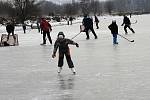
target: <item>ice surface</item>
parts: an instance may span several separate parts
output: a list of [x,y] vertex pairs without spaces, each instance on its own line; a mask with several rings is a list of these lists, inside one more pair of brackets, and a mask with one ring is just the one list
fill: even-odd
[[[57,64],[58,56],[54,59],[51,58],[53,47],[47,40],[47,46],[41,46],[40,43],[42,43],[42,35],[36,30],[27,30],[27,33],[25,35],[22,30],[14,32],[19,35],[19,46],[13,47],[6,47],[0,48],[0,100],[150,100],[150,48],[149,43],[150,39],[149,20],[150,15],[142,15],[138,16],[132,16],[131,19],[133,23],[136,19],[138,24],[133,24],[132,26],[136,33],[132,34],[129,30],[129,35],[124,35],[123,27],[121,26],[123,17],[118,17],[108,16],[100,17],[100,29],[94,29],[98,35],[98,39],[95,40],[91,32],[90,35],[90,40],[86,40],[85,33],[82,33],[73,40],[79,43],[80,47],[70,46],[72,58],[77,71],[77,75],[73,75],[69,69],[65,59],[63,69],[60,75],[57,74]],[[54,43],[56,38],[59,31],[63,31],[66,35],[66,37],[71,38],[79,33],[79,27],[80,23],[77,24],[60,26],[53,27],[53,31],[51,33],[52,38]],[[118,37],[119,45],[112,45],[112,37],[110,32],[107,27],[111,22],[112,18],[116,20],[119,27],[119,33],[129,39],[134,39],[136,42],[132,43],[120,37]],[[6,31],[2,28],[3,33]]]

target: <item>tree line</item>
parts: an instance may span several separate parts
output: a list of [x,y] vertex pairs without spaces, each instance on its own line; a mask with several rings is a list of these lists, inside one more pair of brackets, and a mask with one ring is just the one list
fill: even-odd
[[110,0],[101,2],[98,0],[80,0],[80,2],[75,2],[63,4],[56,4],[52,2],[43,0],[44,1],[30,0],[14,0],[8,1],[0,1],[0,16],[8,16],[16,19],[20,22],[23,23],[23,21],[29,19],[33,17],[42,16],[72,16],[76,15],[93,14],[101,15],[106,14],[115,14],[119,15],[133,13],[139,14],[144,13],[149,13],[150,11],[150,0]]
[[98,0],[80,0],[80,2],[76,2],[63,4],[62,5],[51,3],[53,2],[43,1],[43,2],[41,6],[42,14],[49,15],[65,15],[69,16],[74,15],[93,14],[103,15],[104,14],[117,14],[134,13],[138,13],[136,14],[145,13],[150,13],[150,0],[109,0],[101,2]]

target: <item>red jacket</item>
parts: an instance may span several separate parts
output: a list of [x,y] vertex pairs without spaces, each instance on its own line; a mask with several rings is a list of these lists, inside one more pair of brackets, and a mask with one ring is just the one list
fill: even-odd
[[43,32],[44,31],[49,31],[49,29],[52,30],[51,27],[51,25],[44,19],[45,20],[41,20],[40,25],[40,26]]

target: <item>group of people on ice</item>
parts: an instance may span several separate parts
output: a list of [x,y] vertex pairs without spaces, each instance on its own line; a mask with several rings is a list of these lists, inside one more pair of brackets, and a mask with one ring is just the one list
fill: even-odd
[[[53,58],[56,57],[56,52],[59,47],[59,53],[58,68],[58,73],[60,73],[62,69],[64,56],[65,54],[67,62],[69,67],[73,73],[74,74],[76,74],[76,72],[74,68],[74,65],[71,59],[69,48],[68,44],[76,45],[76,47],[79,47],[78,43],[75,42],[70,39],[66,39],[64,34],[63,32],[59,32],[57,36],[57,40],[55,41],[54,48],[52,56]],[[90,39],[89,34],[89,29],[92,32],[96,40],[98,37],[94,30],[93,25],[93,19],[89,17],[86,14],[83,19],[82,23],[84,27],[84,31],[86,34],[86,38],[87,40]],[[108,27],[111,31],[113,39],[113,44],[118,44],[117,40],[118,30],[118,26],[116,22],[116,20],[113,20],[111,24]],[[135,33],[133,29],[131,28],[131,24],[130,19],[126,16],[124,16],[122,27],[124,24],[125,26],[124,25],[125,34],[127,34],[127,28],[128,28],[134,33]],[[98,24],[99,22],[98,18],[95,15],[95,21],[97,29],[99,28]],[[49,26],[50,28],[52,27],[50,26]],[[44,37],[43,38],[44,40]]]
[[[110,30],[112,34],[113,40],[113,44],[118,44],[117,40],[118,32],[118,25],[116,24],[116,20],[113,20],[112,22],[108,27]],[[129,18],[125,15],[124,16],[123,22],[121,26],[125,25],[124,26],[125,35],[126,34],[128,34],[127,29],[128,28],[133,32],[131,33],[135,33],[135,32],[131,27],[131,22]]]
[[[69,46],[67,45],[71,44],[77,46],[75,47],[79,47],[79,44],[70,39],[65,38],[65,34],[63,32],[59,32],[57,36],[57,39],[54,44],[54,48],[52,56],[53,59],[54,57],[55,59],[57,50],[59,47],[59,55],[58,66],[59,70],[58,68],[58,73],[60,73],[62,69],[64,56],[66,56],[66,59],[69,67],[73,73],[74,74],[76,74],[76,72],[74,68],[74,65],[71,58],[70,53]],[[52,27],[48,21],[47,22],[45,18],[41,18],[40,24],[40,28],[41,32],[43,35],[43,43],[40,45],[45,45],[46,43],[46,34],[49,41],[51,45],[52,44],[52,40],[50,34],[51,30],[52,32]],[[94,30],[93,25],[93,19],[88,16],[89,15],[84,15],[84,17],[82,23],[84,27],[84,30],[83,30],[86,34],[86,38],[87,40],[91,38],[89,36],[89,32],[90,30],[93,34],[96,40],[97,38],[98,40],[98,37]],[[107,27],[110,29],[113,39],[113,44],[118,44],[117,38],[118,32],[118,26],[116,22],[116,20],[113,20],[111,24]],[[127,30],[128,27],[134,34],[136,32],[131,28],[131,24],[130,19],[126,16],[125,15],[123,20],[122,27],[124,24],[124,30],[126,35],[128,33]],[[15,40],[14,31],[14,25],[12,23],[8,23],[6,27],[6,29],[8,33],[7,41],[8,39],[9,41],[9,36],[11,32]],[[99,21],[96,15],[95,14],[95,18],[96,28],[99,29],[99,25],[98,27]],[[24,30],[25,33],[25,26],[23,26]]]

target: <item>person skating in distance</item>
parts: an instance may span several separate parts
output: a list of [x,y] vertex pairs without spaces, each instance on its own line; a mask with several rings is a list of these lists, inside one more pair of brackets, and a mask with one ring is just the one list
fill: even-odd
[[111,23],[108,27],[111,31],[111,33],[113,37],[113,44],[118,44],[117,40],[118,30],[118,25],[116,24],[116,20],[114,20],[113,19],[112,24]]
[[94,30],[93,26],[93,22],[92,18],[91,18],[86,15],[85,14],[82,22],[83,26],[84,24],[86,34],[86,38],[87,40],[90,39],[89,35],[89,31],[90,29],[95,37],[96,40],[98,38]]
[[99,20],[95,14],[94,18],[95,16],[95,21],[97,29],[99,29],[98,23],[99,25]]
[[54,48],[52,56],[53,59],[54,57],[55,59],[57,50],[59,47],[59,53],[58,68],[58,73],[60,73],[62,69],[64,56],[65,54],[67,62],[69,67],[73,73],[74,74],[76,74],[76,72],[74,68],[74,65],[72,61],[70,53],[69,46],[68,47],[69,44],[76,45],[76,47],[79,47],[78,43],[75,42],[69,39],[65,38],[65,36],[63,32],[59,32],[57,36],[57,40],[55,41]]
[[131,23],[129,18],[125,15],[124,14],[123,24],[121,25],[122,27],[125,23],[124,30],[126,35],[128,32],[127,33],[127,28],[128,28],[133,32],[131,33],[135,33],[135,32],[131,27]]
[[52,44],[52,40],[50,34],[51,30],[52,32],[52,27],[48,21],[47,22],[45,18],[41,18],[40,26],[43,36],[43,43],[40,45],[45,45],[46,43],[46,34],[48,39],[50,43],[51,44]]
[[8,22],[6,26],[6,30],[8,34],[7,39],[8,42],[9,38],[9,37],[12,32],[12,35],[14,39],[15,42],[16,38],[14,33],[15,27],[13,23],[14,22]]

